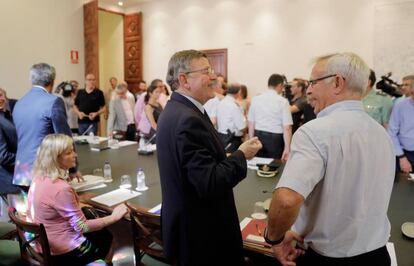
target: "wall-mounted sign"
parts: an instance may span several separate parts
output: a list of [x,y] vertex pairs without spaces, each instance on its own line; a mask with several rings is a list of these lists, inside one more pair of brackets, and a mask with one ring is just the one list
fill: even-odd
[[76,50],[71,50],[70,53],[70,60],[72,64],[78,64],[79,62],[79,52]]

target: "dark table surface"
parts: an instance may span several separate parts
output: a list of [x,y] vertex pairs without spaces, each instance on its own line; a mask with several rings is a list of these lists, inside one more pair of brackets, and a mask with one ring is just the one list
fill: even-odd
[[[78,153],[79,169],[84,174],[92,174],[94,169],[99,168],[103,168],[105,161],[110,162],[112,169],[112,176],[114,180],[112,183],[107,183],[107,187],[89,191],[99,195],[110,191],[119,188],[120,176],[126,174],[131,175],[132,187],[136,188],[136,172],[139,167],[143,167],[146,177],[146,185],[150,188],[139,196],[130,200],[133,204],[148,208],[152,208],[161,202],[161,189],[159,177],[159,172],[156,154],[144,156],[137,153],[137,145],[122,147],[118,149],[104,150],[99,152],[90,150],[88,145],[77,145],[76,149]],[[401,232],[401,225],[405,222],[410,221],[414,222],[414,210],[410,207],[414,202],[414,182],[407,180],[407,176],[399,176],[395,180],[388,213],[391,224],[391,236],[389,241],[394,243],[395,247],[398,265],[403,266],[409,266],[414,265],[414,240],[403,236]],[[280,173],[276,177],[270,178],[258,177],[255,171],[249,170],[246,178],[237,185],[234,189],[235,198],[240,221],[245,217],[249,217],[253,210],[254,203],[258,201],[263,201],[271,197],[270,193],[264,193],[264,191],[272,191],[279,179]]]

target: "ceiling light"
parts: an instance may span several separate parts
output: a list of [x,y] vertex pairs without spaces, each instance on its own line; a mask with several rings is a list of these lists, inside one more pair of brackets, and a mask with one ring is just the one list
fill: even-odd
[[119,6],[123,6],[123,2],[121,1],[119,1],[118,4]]

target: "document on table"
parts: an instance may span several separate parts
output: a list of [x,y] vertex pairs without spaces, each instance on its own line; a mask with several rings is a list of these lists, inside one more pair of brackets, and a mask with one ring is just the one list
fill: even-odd
[[249,169],[255,170],[259,169],[257,167],[257,164],[269,164],[274,160],[273,158],[255,157],[250,160],[247,161],[247,165]]
[[398,265],[397,262],[395,250],[394,244],[392,242],[388,242],[386,245],[387,249],[391,259],[391,266],[396,266]]
[[87,190],[96,188],[98,186],[102,185],[104,182],[104,178],[100,176],[90,175],[85,175],[83,176],[84,180],[83,182],[79,182],[75,179],[73,179],[70,183],[70,184],[74,189],[75,191],[79,192]]
[[161,209],[162,205],[161,203],[157,205],[149,210],[147,211],[154,214],[161,214]]
[[110,207],[126,201],[130,199],[138,196],[142,194],[142,193],[127,189],[124,189],[120,188],[104,194],[95,197],[91,199],[93,201],[104,205]]

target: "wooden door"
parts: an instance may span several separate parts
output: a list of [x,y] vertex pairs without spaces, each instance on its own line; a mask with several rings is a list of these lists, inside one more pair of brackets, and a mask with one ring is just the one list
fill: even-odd
[[214,69],[216,74],[220,74],[223,75],[225,80],[227,81],[227,49],[212,49],[210,50],[202,50],[207,56],[212,67]]
[[83,9],[84,11],[84,28],[85,62],[85,75],[91,73],[95,75],[97,88],[99,85],[99,46],[98,23],[98,1],[94,0],[89,3],[85,4]]
[[124,16],[124,70],[125,80],[128,84],[128,87],[131,92],[136,92],[138,89],[138,83],[142,78],[142,13],[129,14]]

